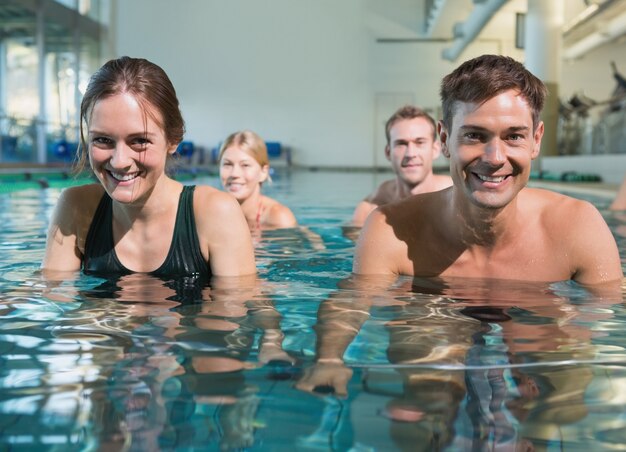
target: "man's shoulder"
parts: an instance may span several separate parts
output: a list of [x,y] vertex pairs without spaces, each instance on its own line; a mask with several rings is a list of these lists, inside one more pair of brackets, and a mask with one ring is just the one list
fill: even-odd
[[445,228],[445,209],[440,209],[448,200],[446,192],[431,192],[424,194],[420,194],[382,205],[369,215],[365,228],[361,234],[355,260],[355,273],[399,274],[410,275],[414,274],[416,264],[427,266],[430,261],[428,257],[431,249],[444,245],[440,231]]
[[448,202],[447,190],[417,194],[385,204],[379,209],[385,216],[390,223],[398,223],[409,224],[416,228],[419,224],[437,221],[443,212],[441,207]]
[[392,179],[390,180],[384,181],[369,195],[363,201],[379,206],[392,202],[396,201],[400,198],[397,197],[396,179]]
[[448,175],[438,174],[434,174],[433,177],[434,183],[434,187],[435,187],[433,191],[436,191],[444,189],[453,185],[453,183],[452,178]]
[[548,214],[560,214],[565,210],[577,211],[596,208],[589,202],[547,189],[537,188],[525,188],[521,194],[525,204],[526,208],[535,209],[539,209]]
[[590,202],[576,198],[560,193],[544,189],[526,188],[523,193],[523,207],[526,214],[538,218],[551,235],[555,234],[564,236],[567,231],[575,231],[584,225],[581,224],[590,217],[600,217],[598,209]]

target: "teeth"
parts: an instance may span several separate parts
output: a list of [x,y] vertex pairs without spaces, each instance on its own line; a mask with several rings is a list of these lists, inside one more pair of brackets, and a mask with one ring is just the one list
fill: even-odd
[[110,172],[111,175],[116,179],[120,181],[128,181],[133,179],[137,177],[137,173],[128,174],[122,173]]
[[502,182],[505,178],[505,176],[493,177],[481,175],[477,174],[478,178],[479,178],[483,181],[488,182],[492,182],[497,183]]

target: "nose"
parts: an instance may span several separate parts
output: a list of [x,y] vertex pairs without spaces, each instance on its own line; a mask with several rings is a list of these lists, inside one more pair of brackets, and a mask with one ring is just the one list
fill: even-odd
[[116,168],[125,168],[131,165],[131,154],[132,150],[128,148],[125,143],[117,143],[114,149],[111,157],[110,162],[111,167]]
[[409,160],[417,156],[418,156],[418,148],[417,144],[413,142],[409,142],[406,147],[404,158],[405,160]]
[[506,160],[506,155],[505,151],[504,144],[499,138],[493,138],[487,145],[484,153],[483,160],[494,166],[498,166],[503,164]]
[[241,169],[240,165],[234,164],[233,164],[230,169],[229,177],[234,178],[238,177],[241,173]]

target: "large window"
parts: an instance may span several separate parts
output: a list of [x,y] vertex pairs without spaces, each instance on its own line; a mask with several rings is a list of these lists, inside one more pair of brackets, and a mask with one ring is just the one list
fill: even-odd
[[10,39],[4,42],[4,53],[6,61],[3,88],[5,89],[2,128],[2,162],[36,162],[36,141],[37,137],[36,122],[39,110],[39,100],[37,82],[38,64],[37,51],[33,44],[24,39]]
[[[101,22],[108,22],[109,0],[76,0],[32,2],[16,0],[3,0],[0,4],[0,163],[36,163],[69,162],[73,157],[78,139],[78,122],[80,100],[89,76],[106,56],[101,55],[101,42],[106,39],[106,29]],[[103,11],[108,19],[103,21]]]

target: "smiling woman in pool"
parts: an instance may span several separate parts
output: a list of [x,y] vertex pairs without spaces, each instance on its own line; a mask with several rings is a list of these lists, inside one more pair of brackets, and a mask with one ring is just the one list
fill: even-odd
[[218,159],[220,166],[220,178],[225,190],[235,197],[239,203],[251,230],[279,228],[288,228],[297,226],[297,221],[291,210],[277,201],[262,194],[261,189],[263,182],[270,180],[269,171],[269,162],[266,144],[255,132],[245,130],[231,134],[226,140],[221,147]]
[[[87,273],[108,274],[148,273],[158,276],[236,276],[256,273],[251,237],[240,209],[230,196],[208,186],[185,186],[169,177],[165,172],[166,164],[183,138],[184,124],[175,90],[165,72],[158,66],[146,60],[123,57],[108,62],[92,76],[81,105],[81,156],[78,167],[84,166],[86,158],[100,183],[69,188],[62,193],[51,220],[45,254],[42,266],[45,272],[82,270]],[[85,140],[84,126],[88,132]]]

